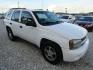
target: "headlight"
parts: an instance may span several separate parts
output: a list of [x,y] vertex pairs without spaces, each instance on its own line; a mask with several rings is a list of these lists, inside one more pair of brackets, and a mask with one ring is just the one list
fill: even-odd
[[81,40],[77,39],[75,40],[70,40],[69,43],[69,47],[70,49],[74,49],[80,47],[77,45],[81,43]]

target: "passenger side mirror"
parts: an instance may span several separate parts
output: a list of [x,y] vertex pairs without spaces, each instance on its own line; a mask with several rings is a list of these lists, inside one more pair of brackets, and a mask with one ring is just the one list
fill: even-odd
[[32,20],[34,19],[28,18],[27,19],[27,23],[26,24],[27,26],[31,26],[36,27],[36,25],[34,21]]

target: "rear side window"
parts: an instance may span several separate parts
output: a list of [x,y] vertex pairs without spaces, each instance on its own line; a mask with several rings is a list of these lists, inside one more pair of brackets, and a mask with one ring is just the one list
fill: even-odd
[[20,11],[18,10],[19,11],[14,11],[12,15],[11,20],[14,21],[19,22]]
[[11,17],[12,11],[11,9],[7,14],[6,17],[6,19],[9,19]]

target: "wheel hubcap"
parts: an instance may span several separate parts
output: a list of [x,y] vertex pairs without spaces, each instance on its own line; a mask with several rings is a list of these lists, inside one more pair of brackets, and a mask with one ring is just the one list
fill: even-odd
[[44,51],[45,55],[48,60],[53,61],[56,59],[56,53],[54,49],[55,48],[50,47],[52,46],[49,46],[45,47]]

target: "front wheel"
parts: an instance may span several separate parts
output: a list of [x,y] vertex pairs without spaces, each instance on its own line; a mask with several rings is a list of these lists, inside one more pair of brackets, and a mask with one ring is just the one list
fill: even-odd
[[60,61],[62,56],[62,52],[60,48],[57,44],[51,42],[47,42],[43,45],[43,49],[42,52],[43,50],[43,55],[45,59],[49,62],[53,64],[58,64]]

